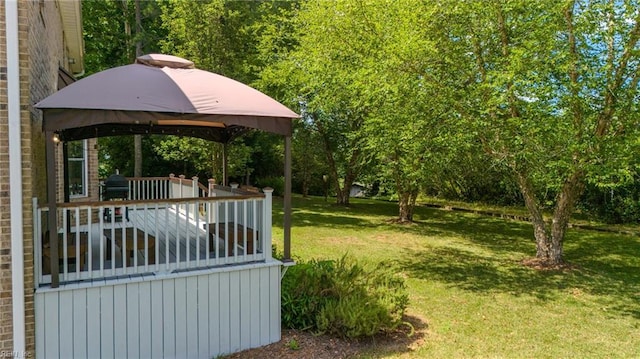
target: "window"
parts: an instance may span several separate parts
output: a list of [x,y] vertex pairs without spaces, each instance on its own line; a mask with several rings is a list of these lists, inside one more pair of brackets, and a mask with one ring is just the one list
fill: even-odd
[[72,141],[67,143],[68,159],[68,175],[69,191],[70,197],[83,197],[87,196],[87,143],[86,139],[81,141]]

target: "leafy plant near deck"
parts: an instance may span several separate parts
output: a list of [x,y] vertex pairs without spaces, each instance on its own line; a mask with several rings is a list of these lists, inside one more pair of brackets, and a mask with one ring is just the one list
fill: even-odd
[[301,263],[289,269],[283,280],[282,301],[282,317],[284,326],[291,328],[310,330],[333,335],[352,338],[368,336],[394,329],[399,325],[408,303],[408,297],[403,279],[393,273],[386,262],[371,268],[365,267],[354,259],[346,255],[337,260],[313,260]]

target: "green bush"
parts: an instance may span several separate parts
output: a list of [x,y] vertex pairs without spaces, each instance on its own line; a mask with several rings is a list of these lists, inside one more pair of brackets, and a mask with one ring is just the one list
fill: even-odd
[[392,272],[385,262],[373,268],[366,268],[350,257],[345,256],[336,261],[321,261],[315,260],[300,263],[290,268],[283,279],[282,289],[282,318],[284,327],[307,330],[339,336],[352,338],[375,335],[377,333],[395,329],[401,323],[408,301],[404,280]]
[[274,189],[274,196],[284,196],[284,177],[280,176],[274,176],[272,177],[267,177],[257,178],[255,181],[255,186],[262,189],[266,187],[270,187]]

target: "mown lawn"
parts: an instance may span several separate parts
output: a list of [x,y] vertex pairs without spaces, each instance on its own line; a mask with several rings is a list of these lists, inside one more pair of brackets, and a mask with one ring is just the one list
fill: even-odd
[[[294,197],[293,209],[292,253],[299,258],[337,258],[346,253],[363,260],[373,262],[387,261],[406,278],[410,299],[408,313],[428,328],[426,336],[415,351],[395,352],[380,352],[376,350],[366,356],[374,358],[568,358],[640,358],[640,238],[628,236],[570,229],[565,244],[565,258],[576,268],[567,272],[539,271],[522,266],[521,261],[535,254],[531,225],[526,223],[423,207],[417,208],[414,225],[395,225],[388,222],[397,213],[396,203],[370,200],[355,200],[350,208],[338,207],[322,199]],[[274,203],[274,244],[282,250],[282,202],[276,199]]]

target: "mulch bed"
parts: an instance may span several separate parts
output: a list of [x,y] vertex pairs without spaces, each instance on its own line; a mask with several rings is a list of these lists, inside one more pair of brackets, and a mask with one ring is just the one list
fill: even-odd
[[223,357],[227,359],[251,359],[256,358],[287,359],[339,359],[352,358],[361,354],[375,352],[400,353],[414,350],[423,344],[426,339],[428,326],[425,321],[417,317],[407,315],[403,318],[406,323],[393,332],[359,340],[338,338],[325,335],[315,335],[310,332],[285,329],[282,333],[282,339],[278,342],[263,347],[247,350]]

